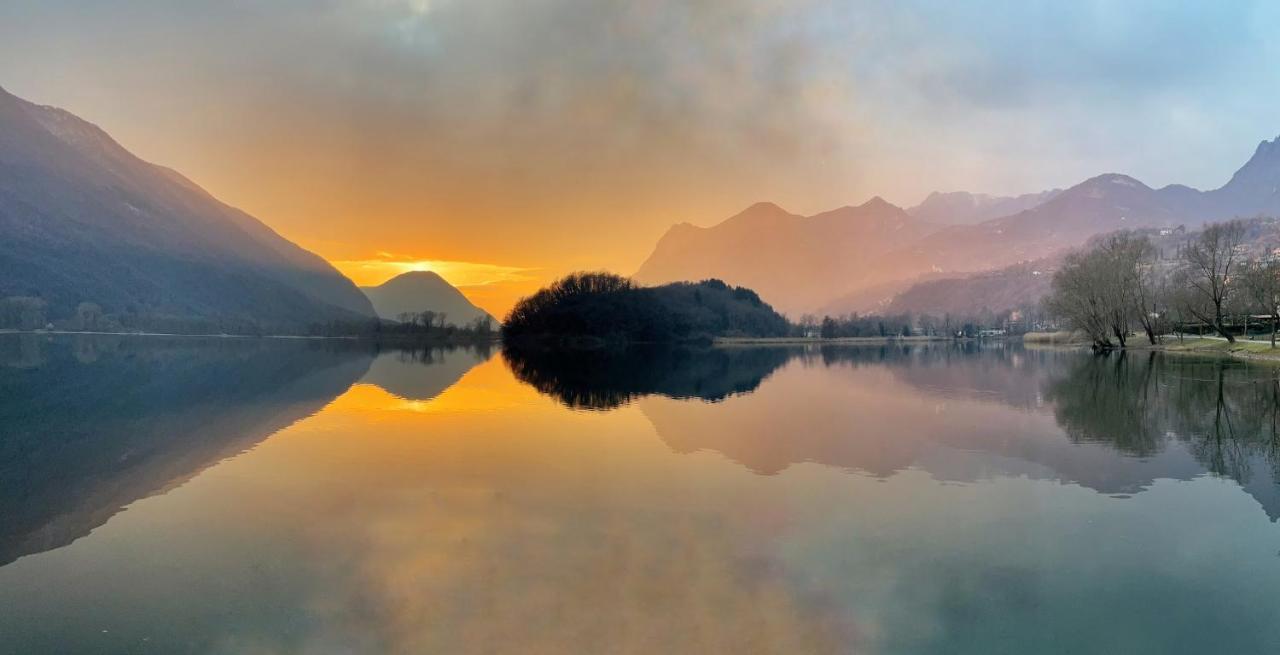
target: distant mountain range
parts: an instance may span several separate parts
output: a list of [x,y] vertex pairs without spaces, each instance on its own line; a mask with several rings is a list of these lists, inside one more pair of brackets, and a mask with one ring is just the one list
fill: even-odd
[[842,291],[849,290],[874,276],[878,259],[891,250],[907,248],[937,229],[912,217],[907,212],[877,197],[857,207],[848,206],[808,217],[792,214],[771,203],[759,203],[713,227],[704,228],[685,223],[670,228],[634,277],[644,284],[660,284],[674,281],[719,278],[731,284],[749,287],[780,309],[791,313],[813,310]]
[[36,105],[0,90],[0,269],[0,298],[21,296],[41,298],[51,323],[70,318],[80,303],[95,303],[108,318],[124,327],[181,331],[298,331],[315,322],[373,316],[374,308],[354,284],[321,258],[288,241],[251,216],[221,202],[178,173],[137,158],[99,128],[61,109]]
[[[1253,156],[1223,187],[1205,192],[1175,184],[1156,190],[1131,177],[1115,174],[1096,176],[1067,189],[1011,198],[991,198],[969,194],[935,194],[909,212],[877,198],[859,207],[848,207],[808,217],[797,216],[769,203],[762,203],[707,229],[685,223],[671,227],[636,274],[637,280],[649,284],[714,277],[757,289],[764,299],[795,317],[805,312],[836,313],[880,310],[918,281],[1000,269],[1019,263],[1055,256],[1084,243],[1089,237],[1119,229],[1184,225],[1191,227],[1235,217],[1280,214],[1280,140],[1261,143]],[[990,213],[1009,210],[1013,213],[986,219]]]
[[1044,203],[1061,193],[1061,188],[1037,193],[1032,193],[1009,197],[970,193],[961,191],[953,192],[933,192],[920,204],[906,210],[913,218],[937,225],[969,225],[1027,210]]
[[463,326],[479,318],[488,317],[497,326],[497,320],[484,310],[474,305],[459,291],[436,273],[429,271],[410,271],[397,276],[378,286],[360,288],[372,304],[378,316],[385,319],[396,320],[404,313],[420,313],[428,310],[438,314],[445,313],[447,323]]

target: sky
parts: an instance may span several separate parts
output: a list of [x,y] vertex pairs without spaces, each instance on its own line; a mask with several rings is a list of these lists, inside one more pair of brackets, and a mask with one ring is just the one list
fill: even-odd
[[515,299],[564,272],[586,269],[633,273],[671,223],[713,224],[760,200],[806,215],[879,196],[908,207],[935,189],[1011,194],[1063,187],[1104,172],[1128,173],[1156,187],[1175,182],[1208,189],[1223,184],[1263,140],[1280,135],[1280,2],[989,2],[712,0],[305,0],[177,2],[158,0],[7,0],[0,4],[0,86],[31,101],[63,107],[102,127],[142,158],[169,166],[330,261],[360,284],[375,284],[405,270],[435,269],[488,311],[502,315]]

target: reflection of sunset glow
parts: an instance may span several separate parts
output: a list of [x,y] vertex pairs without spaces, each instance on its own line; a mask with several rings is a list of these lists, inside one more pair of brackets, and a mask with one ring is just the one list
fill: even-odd
[[437,397],[426,400],[406,399],[389,392],[376,384],[364,383],[355,384],[344,394],[333,401],[332,408],[336,411],[361,413],[459,414],[498,411],[532,403],[545,404],[550,402],[529,387],[517,384],[504,369],[499,359],[496,358],[473,369],[463,376],[459,382]]

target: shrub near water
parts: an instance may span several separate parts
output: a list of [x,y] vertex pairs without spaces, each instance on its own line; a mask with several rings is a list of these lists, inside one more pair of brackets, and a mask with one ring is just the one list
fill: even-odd
[[584,340],[650,342],[668,342],[706,339],[717,336],[786,336],[788,329],[787,321],[749,289],[729,286],[719,280],[675,283],[657,287],[640,287],[623,277],[606,273],[573,273],[519,301],[504,322],[503,335],[506,340]]

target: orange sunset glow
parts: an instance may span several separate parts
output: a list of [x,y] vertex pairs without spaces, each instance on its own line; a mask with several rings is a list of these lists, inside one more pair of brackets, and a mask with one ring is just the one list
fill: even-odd
[[376,286],[400,274],[413,271],[430,271],[436,273],[461,291],[473,302],[496,316],[502,316],[517,299],[534,291],[542,280],[540,270],[480,263],[420,259],[378,251],[376,258],[359,260],[332,260],[332,264],[359,286]]
[[0,655],[171,653],[210,655],[989,655],[1280,653],[1280,111],[1280,1],[1263,0],[0,0]]

